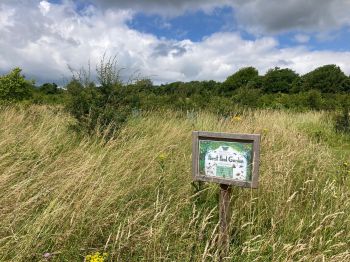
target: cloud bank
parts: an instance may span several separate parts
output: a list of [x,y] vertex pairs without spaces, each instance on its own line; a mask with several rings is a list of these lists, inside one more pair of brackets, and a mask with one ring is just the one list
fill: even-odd
[[274,0],[247,0],[233,5],[238,7],[238,20],[249,30],[256,33],[263,32],[273,33],[280,32],[285,32],[291,30],[311,31],[330,30],[337,29],[342,26],[350,26],[350,20],[349,12],[350,8],[350,1],[346,0],[334,0],[330,1],[326,0],[286,0],[282,1]]
[[104,8],[119,9],[129,9],[146,12],[160,14],[168,16],[174,16],[188,12],[199,10],[210,12],[216,7],[228,6],[234,8],[238,22],[244,29],[257,34],[283,32],[291,30],[313,31],[324,30],[331,30],[336,29],[342,26],[350,26],[350,20],[349,12],[350,8],[350,1],[346,0],[281,0],[206,0],[199,1],[193,0],[149,0],[145,1],[133,0],[96,0],[92,2],[97,6]]

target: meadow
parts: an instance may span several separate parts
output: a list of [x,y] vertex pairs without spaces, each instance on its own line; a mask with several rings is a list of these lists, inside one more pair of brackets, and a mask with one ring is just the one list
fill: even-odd
[[202,112],[190,114],[168,110],[141,113],[133,116],[115,136],[105,136],[108,131],[87,135],[77,133],[72,127],[76,121],[59,106],[30,105],[25,108],[21,106],[1,106],[0,115],[0,261],[83,261],[87,255],[99,252],[108,254],[107,261],[218,261],[218,186],[214,184],[200,184],[192,182],[191,169],[191,131],[196,130],[241,133],[258,133],[262,134],[261,147],[260,182],[258,189],[233,188],[231,203],[230,251],[223,261],[350,261],[350,140],[348,135],[342,135],[334,132],[330,113],[321,111],[295,112],[280,110],[244,110],[237,116],[221,117],[211,113]]

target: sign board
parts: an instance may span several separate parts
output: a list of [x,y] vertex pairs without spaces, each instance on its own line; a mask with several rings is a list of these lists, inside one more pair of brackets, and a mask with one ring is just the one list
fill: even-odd
[[222,133],[193,131],[193,150],[192,154],[193,176],[194,180],[214,182],[222,184],[253,188],[258,188],[258,182],[259,157],[260,143],[260,135],[256,134],[238,134]]

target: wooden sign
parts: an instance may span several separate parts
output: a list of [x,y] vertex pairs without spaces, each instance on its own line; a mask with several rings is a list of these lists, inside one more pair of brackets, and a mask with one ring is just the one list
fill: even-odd
[[193,131],[193,150],[192,154],[193,176],[193,180],[213,182],[220,184],[219,205],[219,249],[220,262],[228,254],[230,240],[229,229],[230,220],[231,218],[230,211],[231,185],[241,186],[239,187],[258,188],[258,182],[259,157],[260,147],[260,135],[256,134],[239,134],[221,133]]
[[194,180],[213,182],[221,184],[252,188],[258,188],[258,182],[259,157],[260,143],[260,134],[240,134],[222,133],[193,131],[193,152],[192,156],[193,174]]

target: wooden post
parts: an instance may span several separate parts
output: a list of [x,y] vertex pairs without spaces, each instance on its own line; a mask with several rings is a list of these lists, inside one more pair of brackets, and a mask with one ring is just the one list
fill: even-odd
[[220,184],[219,208],[219,218],[220,222],[219,237],[219,242],[220,256],[221,258],[227,255],[229,247],[229,233],[230,211],[230,207],[231,187],[228,185],[224,184]]

